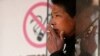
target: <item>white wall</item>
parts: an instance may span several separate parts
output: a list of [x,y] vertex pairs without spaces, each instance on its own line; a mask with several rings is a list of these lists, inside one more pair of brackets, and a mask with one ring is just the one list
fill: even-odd
[[[23,56],[32,55],[36,55],[41,54],[41,55],[46,53],[46,46],[40,47],[36,47],[32,45],[30,45],[28,41],[27,41],[23,32],[23,23],[25,19],[26,14],[31,7],[40,2],[46,2],[46,0],[0,0],[0,56]],[[44,38],[41,42],[37,41],[36,36],[37,38],[38,33],[36,33],[36,34],[32,32],[32,28],[34,24],[38,25],[37,24],[36,22],[31,24],[29,24],[29,21],[33,18],[29,17],[28,17],[26,29],[28,35],[31,40],[32,41],[36,43],[41,44],[46,42],[46,35]],[[32,11],[35,15],[39,15],[38,14],[42,16],[43,18],[43,20],[45,20],[46,14],[46,7],[44,6],[42,7],[41,5],[39,8],[38,6],[35,10],[34,8],[34,12],[32,9]]]

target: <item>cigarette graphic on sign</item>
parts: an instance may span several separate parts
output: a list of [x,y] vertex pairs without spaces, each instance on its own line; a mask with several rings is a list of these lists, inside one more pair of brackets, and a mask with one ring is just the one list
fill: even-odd
[[[23,31],[26,41],[32,46],[37,48],[41,48],[46,46],[46,41],[44,37],[46,37],[45,34],[46,36],[45,30],[46,32],[47,17],[47,13],[46,14],[47,10],[46,12],[47,4],[46,2],[40,2],[30,7],[26,14],[24,18],[23,27]],[[51,6],[49,6],[49,9],[51,9]],[[48,14],[49,17],[51,15],[49,14]]]

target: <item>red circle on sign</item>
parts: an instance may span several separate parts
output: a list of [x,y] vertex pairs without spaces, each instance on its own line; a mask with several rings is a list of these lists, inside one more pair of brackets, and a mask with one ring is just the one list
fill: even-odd
[[[40,6],[46,6],[47,8],[47,3],[45,2],[41,2],[39,3],[38,3],[31,7],[27,13],[26,13],[23,24],[23,31],[26,41],[32,46],[39,48],[45,47],[46,45],[46,43],[40,44],[38,44],[32,41],[29,37],[26,30],[26,23],[28,19],[28,16],[31,15],[33,16],[35,21],[37,21],[37,22],[42,29],[44,31],[45,31],[45,27],[43,25],[37,18],[35,15],[35,14],[32,13],[32,10]],[[50,8],[52,7],[50,6],[49,4]]]

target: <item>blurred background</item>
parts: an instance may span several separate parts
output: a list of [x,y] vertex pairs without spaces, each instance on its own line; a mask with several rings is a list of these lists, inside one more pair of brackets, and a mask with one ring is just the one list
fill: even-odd
[[[46,48],[46,41],[47,37],[45,32],[47,23],[48,23],[51,17],[50,18],[51,6],[52,5],[50,0],[0,0],[0,56],[49,56],[49,54]],[[88,8],[88,12],[89,11],[94,13],[90,15],[92,21],[96,18],[100,18],[98,12],[99,14],[100,8],[99,9],[99,10],[96,8],[100,7],[99,4],[100,1],[98,0],[78,0],[76,1],[77,9],[77,13],[79,13],[85,9],[83,8]],[[98,36],[100,35],[98,32],[100,32],[100,31],[98,28],[97,30],[95,38],[96,36],[95,40],[96,38],[96,43],[98,46],[94,54],[94,56],[98,56],[100,55],[100,51],[98,55],[98,51],[100,48],[99,49],[98,38],[99,40]],[[93,25],[100,25],[99,21],[97,20],[95,24]],[[91,10],[90,6],[91,4],[93,9],[95,7],[96,9]],[[79,47],[77,44],[77,49],[79,52]]]
[[49,16],[50,14],[48,10],[49,10],[52,8],[48,6],[47,1],[48,0],[0,0],[0,56],[47,56],[46,51],[47,53],[46,48],[46,35],[45,31],[47,22],[48,18],[50,18]]
[[[80,26],[78,26],[79,28],[76,27],[76,30],[78,30],[79,29],[79,31],[76,31],[76,33],[82,31],[85,29],[93,22],[94,20],[97,19],[97,18],[100,19],[99,15],[100,16],[100,6],[99,5],[100,0],[76,0],[76,7],[77,7],[77,15],[78,16],[77,19],[79,20],[76,22],[77,23],[76,26],[78,25],[80,25]],[[94,24],[92,24],[92,26],[97,26],[96,35],[95,35],[95,41],[97,46],[96,51],[93,53],[93,56],[100,56],[100,53],[98,52],[100,47],[99,46],[99,34],[100,34],[99,32],[99,27],[100,27],[99,25],[100,25],[99,20],[98,20]],[[78,41],[78,44],[76,44],[77,52],[80,53],[81,51],[79,50],[80,49],[80,46],[78,45],[80,43],[80,40],[79,39],[77,40]],[[83,22],[85,24],[81,25],[78,23]],[[82,55],[85,56],[85,55]],[[79,28],[80,28],[80,29]]]

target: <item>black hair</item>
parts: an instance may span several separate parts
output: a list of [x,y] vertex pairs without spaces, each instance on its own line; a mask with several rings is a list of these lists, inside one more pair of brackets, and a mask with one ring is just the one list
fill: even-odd
[[63,7],[66,12],[72,17],[74,17],[76,14],[76,0],[51,0],[52,3],[60,6]]

